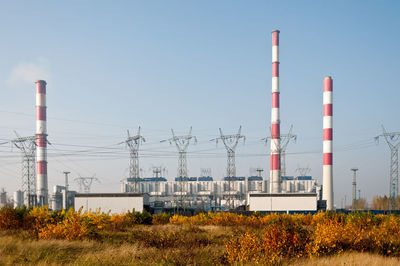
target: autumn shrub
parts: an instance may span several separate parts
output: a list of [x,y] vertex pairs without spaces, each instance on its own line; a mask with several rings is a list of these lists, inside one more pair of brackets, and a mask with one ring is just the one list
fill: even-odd
[[170,222],[170,218],[172,217],[172,214],[166,213],[163,213],[159,214],[154,214],[152,217],[152,224],[156,225],[160,225],[167,224]]
[[400,256],[400,220],[398,216],[391,215],[386,217],[379,226],[375,226],[371,231],[371,236],[373,244],[377,252],[384,255]]
[[170,217],[169,222],[170,224],[181,225],[185,224],[189,224],[189,217],[178,215],[172,215],[174,216]]
[[311,245],[310,252],[311,255],[314,256],[328,255],[340,253],[343,251],[344,245],[344,241],[343,234],[345,233],[343,230],[343,224],[336,220],[329,220],[322,223],[316,224],[313,235],[313,241]]
[[99,215],[88,214],[86,213],[82,215],[80,210],[77,212],[71,209],[67,211],[62,210],[58,216],[64,219],[55,223],[49,223],[45,226],[39,229],[38,236],[39,239],[61,239],[70,240],[83,239],[87,238],[92,239],[98,235],[98,231],[103,228],[97,223],[93,222],[91,218],[101,216]]
[[18,211],[10,206],[5,206],[0,209],[0,230],[4,230],[17,229],[21,227],[22,225],[22,219],[21,215],[19,215]]
[[44,228],[51,224],[54,225],[57,223],[57,219],[55,219],[55,218],[49,210],[48,207],[33,207],[30,211],[24,218],[23,225],[24,229],[25,229],[31,232],[31,233],[34,237],[38,238],[39,232]]
[[[224,212],[202,212],[190,217],[180,215],[162,214],[152,215],[146,211],[140,212],[133,211],[122,214],[103,213],[99,210],[84,212],[71,210],[51,211],[46,207],[21,208],[3,207],[0,211],[0,231],[8,230],[14,232],[18,229],[30,238],[47,239],[63,239],[67,240],[84,239],[102,239],[107,237],[116,242],[134,242],[147,247],[163,249],[184,246],[188,248],[195,248],[210,245],[210,239],[200,226],[211,225],[213,229],[218,226],[225,231],[234,232],[229,239],[225,238],[218,243],[225,243],[225,261],[231,263],[278,263],[283,259],[309,256],[314,257],[338,254],[347,251],[379,253],[388,256],[400,256],[400,217],[396,215],[373,215],[369,213],[361,213],[344,214],[332,212],[320,212],[316,214],[259,214],[247,215]],[[159,228],[158,225],[166,225],[164,230],[154,231],[148,228]],[[137,226],[135,225],[153,225],[154,227]]]
[[152,223],[152,215],[148,212],[145,210],[142,211],[144,212],[131,211],[133,212],[128,211],[125,215],[127,225],[137,225],[141,224],[146,225],[151,225]]
[[127,225],[127,220],[124,214],[115,214],[110,216],[109,230],[118,231],[124,231]]
[[262,241],[262,245],[263,251],[265,255],[269,262],[274,263],[278,261],[282,258],[297,258],[302,257],[308,255],[308,247],[310,243],[311,234],[310,230],[305,227],[301,224],[296,221],[295,222],[291,221],[292,222],[286,222],[270,225],[265,228],[263,237]]
[[308,255],[308,247],[310,240],[310,231],[299,222],[296,218],[292,219],[288,216],[282,216],[279,220],[272,222],[262,230],[256,230],[256,232],[252,232],[248,231],[232,237],[229,241],[226,242],[226,258],[229,263],[244,263],[251,262],[253,263],[266,262],[274,264],[285,258],[296,258],[306,256]]

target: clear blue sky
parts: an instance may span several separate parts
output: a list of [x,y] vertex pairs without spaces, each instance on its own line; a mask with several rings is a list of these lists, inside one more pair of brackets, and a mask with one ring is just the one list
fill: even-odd
[[[94,191],[120,191],[120,181],[128,175],[128,154],[123,145],[116,145],[126,137],[126,129],[133,131],[140,125],[147,141],[142,147],[141,166],[148,177],[151,165],[163,165],[168,168],[169,179],[176,175],[177,158],[174,147],[159,141],[170,137],[170,127],[183,134],[191,126],[200,143],[189,148],[189,175],[198,176],[201,167],[212,168],[213,177],[220,179],[225,173],[225,152],[222,146],[217,147],[208,140],[217,136],[219,126],[227,133],[234,133],[241,124],[248,141],[237,149],[237,175],[248,175],[250,166],[265,168],[264,178],[268,176],[269,166],[268,147],[259,140],[267,134],[270,122],[271,60],[271,31],[278,28],[281,32],[280,46],[281,116],[283,134],[293,125],[299,141],[289,144],[287,158],[288,174],[295,175],[295,168],[310,166],[313,177],[322,180],[322,81],[327,74],[334,78],[334,172],[335,202],[339,208],[345,195],[350,204],[351,190],[351,167],[359,167],[359,186],[363,197],[371,198],[389,192],[389,150],[386,144],[375,145],[373,137],[381,133],[380,125],[384,124],[389,131],[400,131],[399,119],[400,1],[67,1],[12,1],[0,3],[0,82],[2,90],[0,113],[0,139],[9,140],[15,137],[13,130],[24,136],[35,133],[35,101],[34,80],[46,79],[48,83],[48,101],[49,167],[49,186],[63,183],[62,171],[71,170],[71,178],[95,174],[102,182],[93,186]],[[11,192],[17,190],[21,182],[19,152],[8,144],[0,146],[0,186]]]

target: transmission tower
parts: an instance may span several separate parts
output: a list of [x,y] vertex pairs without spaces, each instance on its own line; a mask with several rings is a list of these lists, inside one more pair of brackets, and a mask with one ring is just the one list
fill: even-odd
[[125,141],[126,145],[130,152],[129,177],[134,180],[133,186],[131,183],[130,184],[129,182],[131,191],[136,193],[139,192],[138,189],[138,182],[140,178],[139,157],[138,153],[140,144],[146,140],[140,135],[140,131],[141,129],[139,126],[138,130],[137,135],[133,136],[131,136],[129,130],[127,130],[127,133],[128,137]]
[[197,143],[197,138],[191,134],[192,130],[191,126],[188,135],[176,136],[173,129],[171,129],[172,136],[173,137],[169,139],[160,141],[163,142],[167,141],[171,144],[175,144],[179,154],[178,165],[178,172],[177,176],[179,180],[180,184],[180,197],[178,209],[183,208],[185,211],[184,200],[184,186],[186,186],[185,182],[186,182],[188,176],[187,167],[187,159],[186,157],[189,144],[193,141],[194,144]]
[[36,160],[35,156],[36,148],[36,136],[25,137],[21,137],[15,132],[17,138],[12,140],[12,142],[22,153],[22,187],[21,189],[24,194],[24,198],[25,203],[28,207],[36,205],[36,173],[35,168]]
[[298,175],[303,177],[306,176],[311,172],[311,168],[307,166],[308,167],[297,167],[296,172],[297,172],[300,174]]
[[211,168],[201,168],[200,171],[201,169],[200,173],[201,171],[200,176],[203,177],[211,177]]
[[375,139],[378,143],[380,137],[383,137],[387,143],[389,147],[391,152],[390,163],[390,187],[389,194],[391,198],[392,208],[396,207],[395,206],[395,200],[399,193],[399,164],[398,162],[399,158],[400,136],[400,132],[387,132],[383,125],[382,126],[383,133],[375,137]]
[[219,128],[220,133],[220,137],[210,140],[211,141],[215,141],[217,145],[220,139],[223,143],[226,149],[227,153],[227,166],[226,170],[227,172],[228,186],[228,190],[227,205],[229,210],[232,210],[234,208],[232,198],[231,191],[232,193],[232,182],[236,176],[235,155],[235,150],[240,139],[243,139],[243,142],[245,142],[245,136],[241,134],[241,129],[242,127],[240,126],[237,134],[231,135],[224,135],[221,128]]
[[95,181],[99,182],[99,179],[95,177],[79,177],[74,179],[79,185],[79,191],[82,192],[86,193],[90,193],[92,184],[93,184],[93,181]]
[[[287,147],[290,141],[291,140],[297,141],[297,135],[292,133],[293,127],[293,125],[291,125],[290,129],[288,134],[281,134],[280,137],[280,146],[279,153],[280,151],[281,169],[281,176],[286,176],[286,157],[285,155]],[[265,143],[267,143],[268,139],[271,139],[271,137],[268,137],[261,140],[265,140]]]

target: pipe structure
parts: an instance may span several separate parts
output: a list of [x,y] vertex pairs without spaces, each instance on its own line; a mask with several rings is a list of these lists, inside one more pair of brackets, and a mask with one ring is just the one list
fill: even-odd
[[332,144],[333,136],[333,123],[332,118],[333,114],[332,101],[332,93],[333,83],[332,78],[329,76],[324,78],[323,93],[323,200],[327,200],[326,201],[327,210],[333,210],[333,166],[332,168],[333,156]]
[[356,178],[356,173],[358,170],[358,168],[352,168],[351,171],[353,171],[353,175],[352,190],[352,208],[355,209],[355,207],[357,199]]
[[36,124],[36,139],[37,149],[36,147],[37,165],[36,169],[37,177],[37,202],[38,206],[48,205],[48,190],[47,167],[47,140],[46,103],[46,87],[47,83],[43,80],[37,80],[36,83],[36,111],[37,115]]
[[280,30],[274,30],[272,33],[272,97],[271,120],[271,139],[270,162],[270,193],[281,193],[281,179],[280,175],[281,170],[280,159],[280,124],[279,101],[279,38]]

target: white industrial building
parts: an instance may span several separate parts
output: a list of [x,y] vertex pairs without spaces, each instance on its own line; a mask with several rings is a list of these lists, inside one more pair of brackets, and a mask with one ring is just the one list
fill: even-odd
[[149,205],[149,199],[148,195],[144,194],[130,193],[79,193],[74,195],[74,200],[75,210],[78,210],[82,208],[83,211],[97,211],[106,213],[109,212],[112,214],[116,214],[125,213],[129,211],[135,211],[142,212],[145,207]]
[[74,208],[74,197],[77,192],[75,191],[70,190],[66,190],[65,186],[55,185],[53,188],[53,192],[50,196],[49,201],[49,207],[53,210],[69,209],[70,207]]
[[[258,176],[252,176],[250,177],[234,177],[230,183],[227,179],[219,181],[214,181],[212,177],[191,177],[182,179],[176,178],[175,181],[169,181],[164,178],[138,178],[140,179],[128,178],[123,181],[121,189],[123,193],[131,192],[142,193],[146,193],[150,196],[149,201],[151,207],[175,208],[182,204],[182,207],[207,210],[212,210],[225,209],[230,199],[234,208],[242,206],[244,207],[249,204],[249,198],[254,194],[261,194],[269,192],[269,182]],[[308,193],[314,193],[316,196],[320,190],[316,180],[308,176],[306,177],[301,176],[297,177],[282,177],[282,194],[295,193],[303,194]],[[229,189],[229,183],[232,188]]]
[[317,193],[291,193],[279,194],[262,193],[258,194],[249,194],[249,211],[263,211],[278,212],[287,211],[285,212],[294,211],[317,211],[317,205],[318,197]]
[[18,190],[14,192],[13,197],[14,208],[18,208],[22,206],[23,204],[24,206],[24,192],[20,190]]

